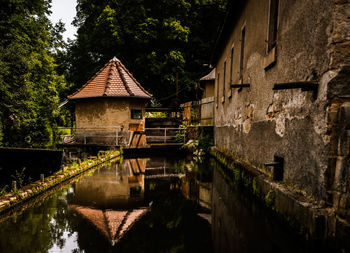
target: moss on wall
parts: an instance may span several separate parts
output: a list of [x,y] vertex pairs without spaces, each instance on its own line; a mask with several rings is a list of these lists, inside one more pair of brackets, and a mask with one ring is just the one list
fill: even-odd
[[[315,217],[319,216],[318,209],[310,205],[307,207],[304,202],[299,202],[295,197],[293,192],[286,192],[281,190],[281,186],[272,181],[269,180],[267,176],[261,173],[252,171],[252,165],[248,170],[243,163],[237,162],[230,157],[218,151],[212,151],[211,154],[219,164],[217,168],[225,179],[229,186],[233,188],[237,194],[240,193],[240,198],[255,198],[260,203],[260,207],[265,209],[282,222],[286,224],[296,232],[306,238],[316,238],[324,236],[324,224],[318,225]],[[293,207],[289,209],[292,205]]]

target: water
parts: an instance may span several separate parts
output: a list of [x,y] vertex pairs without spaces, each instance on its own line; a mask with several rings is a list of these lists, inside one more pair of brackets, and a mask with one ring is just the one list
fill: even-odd
[[[121,163],[114,162],[94,171],[65,186],[45,199],[22,212],[8,217],[0,218],[0,252],[136,252],[214,252],[285,252],[323,252],[323,246],[308,242],[270,212],[247,192],[239,187],[231,187],[218,169],[218,165],[211,158],[198,163],[182,157],[168,155],[159,157],[137,158],[124,159]],[[211,222],[211,216],[213,220],[211,227],[206,219]]]
[[212,223],[211,227],[213,236],[213,245],[214,251],[219,253],[234,252],[279,252],[283,253],[306,252],[349,252],[338,247],[331,242],[321,239],[313,239],[309,238],[290,226],[291,222],[284,219],[270,209],[266,207],[262,200],[256,198],[249,189],[245,187],[243,182],[232,180],[229,184],[222,172],[226,169],[221,165],[217,163],[213,163],[212,203]]
[[[22,212],[3,220],[0,224],[0,252],[208,252],[212,252],[210,228],[209,223],[198,215],[198,212],[207,212],[210,205],[210,187],[206,186],[209,176],[197,175],[198,166],[194,166],[184,158],[174,157],[153,157],[151,158],[124,159],[121,163],[114,162],[96,170],[59,190],[47,198]],[[204,177],[203,186],[197,178]]]

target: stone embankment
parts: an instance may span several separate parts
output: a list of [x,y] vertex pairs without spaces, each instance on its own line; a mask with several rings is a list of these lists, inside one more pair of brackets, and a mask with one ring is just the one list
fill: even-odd
[[[210,152],[223,167],[219,170],[227,181],[226,185],[219,186],[224,188],[224,192],[229,192],[230,185],[241,184],[256,197],[264,202],[266,207],[272,211],[292,228],[308,239],[319,240],[338,241],[335,243],[345,244],[350,233],[350,226],[348,222],[338,217],[332,208],[322,206],[312,199],[304,195],[302,191],[290,188],[280,182],[277,182],[267,175],[263,173],[244,161],[240,161],[226,153],[221,152],[214,147]],[[218,226],[218,224],[212,224],[213,227]],[[215,193],[212,197],[215,198]]]
[[30,184],[25,186],[20,189],[12,189],[11,192],[1,197],[0,198],[0,214],[32,198],[42,194],[48,190],[91,169],[103,164],[108,161],[121,156],[121,152],[117,151],[107,151],[105,152],[100,152],[98,157],[93,157],[79,164],[75,163],[65,167],[61,170],[46,178],[42,178],[42,179]]

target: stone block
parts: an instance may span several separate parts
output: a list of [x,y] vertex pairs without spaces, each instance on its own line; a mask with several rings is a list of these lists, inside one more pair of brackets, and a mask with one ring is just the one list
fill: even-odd
[[346,128],[350,127],[350,103],[345,103],[340,107],[339,120],[339,124],[340,124]]
[[340,200],[341,198],[341,194],[338,192],[334,192],[333,195],[333,204],[334,208],[338,209]]
[[338,146],[338,155],[341,156],[349,156],[350,154],[350,130],[345,130],[342,134],[339,139]]
[[334,187],[337,191],[344,192],[346,192],[346,180],[347,162],[347,158],[342,156],[340,156],[337,158],[335,174]]
[[343,196],[340,197],[339,205],[338,208],[345,209],[346,209],[347,203],[347,197],[343,195]]

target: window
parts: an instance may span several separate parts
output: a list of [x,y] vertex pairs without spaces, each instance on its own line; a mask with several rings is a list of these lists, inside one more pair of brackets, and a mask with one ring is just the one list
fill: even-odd
[[219,94],[220,79],[220,73],[218,73],[217,84],[217,90],[216,94],[217,98],[217,105],[218,107],[218,102],[220,97]]
[[276,46],[277,36],[278,18],[278,14],[279,0],[270,0],[270,11],[269,16],[268,35],[268,52],[269,52]]
[[132,109],[131,112],[131,118],[134,119],[142,119],[142,110],[134,109]]
[[225,93],[226,79],[226,60],[224,63],[224,67],[223,82],[223,93],[222,102],[224,102],[225,97]]
[[244,26],[241,32],[241,47],[240,64],[240,80],[243,81],[243,75],[244,61],[244,57],[245,41],[245,37],[246,31]]
[[231,59],[230,66],[230,82],[229,84],[230,86],[233,82],[233,70],[234,64],[233,66],[234,57],[233,59],[234,55],[234,49],[232,46],[231,52],[231,56],[230,54]]

